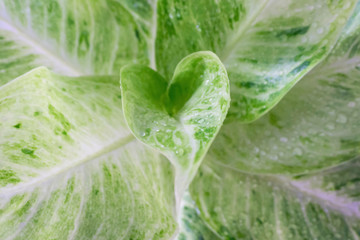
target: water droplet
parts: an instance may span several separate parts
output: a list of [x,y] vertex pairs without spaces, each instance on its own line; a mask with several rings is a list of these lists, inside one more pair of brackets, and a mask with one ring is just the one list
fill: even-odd
[[317,33],[320,34],[321,34],[325,31],[324,30],[323,28],[319,28],[318,30],[317,28]]
[[179,149],[175,151],[176,155],[182,156],[184,154],[184,150],[181,148],[179,148]]
[[199,23],[197,26],[196,24],[196,28],[200,33],[201,31],[201,29]]
[[150,134],[151,129],[150,128],[146,128],[145,131],[140,133],[141,136],[144,137],[151,135]]
[[293,152],[294,155],[302,155],[302,150],[299,148],[295,148]]
[[336,120],[336,122],[341,123],[346,123],[347,121],[347,119],[345,115],[340,114]]
[[351,5],[350,2],[346,2],[348,3],[344,4],[343,8],[344,10],[348,9]]
[[334,124],[329,123],[329,124],[326,125],[326,128],[330,130],[334,130],[335,128]]
[[199,208],[196,207],[195,210],[197,214],[200,214],[200,212]]
[[289,140],[285,137],[281,137],[280,140],[282,142],[287,142]]
[[356,106],[356,103],[354,102],[349,102],[348,105],[348,107],[352,108]]

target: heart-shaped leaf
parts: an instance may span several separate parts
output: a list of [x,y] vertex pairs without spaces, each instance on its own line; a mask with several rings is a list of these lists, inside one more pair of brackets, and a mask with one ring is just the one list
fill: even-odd
[[[222,127],[221,131],[213,144],[191,184],[188,198],[193,199],[192,208],[192,229],[188,230],[186,222],[182,224],[182,235],[189,236],[188,232],[207,237],[209,227],[220,239],[258,239],[277,240],[281,239],[358,240],[360,236],[360,116],[359,112],[360,96],[360,1],[355,12],[346,26],[340,39],[330,55],[297,85],[291,91],[271,112],[254,123],[245,125],[231,123]],[[184,214],[191,211],[183,207]]]
[[178,200],[194,174],[203,157],[220,128],[227,113],[230,101],[229,90],[229,81],[225,68],[216,55],[210,52],[198,52],[185,57],[178,65],[172,79],[168,81],[155,71],[147,67],[139,65],[129,65],[121,70],[121,83],[123,99],[123,109],[126,120],[130,128],[136,137],[143,142],[157,149],[170,159],[177,169],[177,179],[183,183],[176,191]]
[[325,58],[334,45],[347,20],[353,11],[356,0],[339,1],[319,0],[279,0],[275,1],[261,0],[159,0],[157,9],[156,62],[157,70],[166,77],[171,75],[178,61],[191,52],[209,50],[217,54],[226,67],[229,76],[231,87],[231,105],[226,121],[235,120],[244,123],[249,123],[261,117],[279,102],[285,95],[304,75]]

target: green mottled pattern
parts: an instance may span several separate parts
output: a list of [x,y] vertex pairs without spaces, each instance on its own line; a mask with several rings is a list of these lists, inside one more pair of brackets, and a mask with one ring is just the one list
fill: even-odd
[[227,120],[236,119],[242,122],[250,122],[264,114],[276,104],[289,90],[296,82],[324,58],[333,46],[342,28],[353,11],[355,0],[344,1],[310,0],[301,1],[295,0],[288,1],[252,0],[183,0],[177,1],[160,0],[158,6],[158,25],[156,43],[156,63],[159,71],[170,77],[178,61],[191,52],[203,50],[210,50],[216,53],[227,68],[231,84],[231,95],[232,101]]
[[1,168],[13,170],[22,181],[42,174],[40,170],[55,166],[59,164],[71,164],[78,159],[82,159],[108,146],[122,138],[127,137],[130,133],[126,127],[122,114],[121,103],[121,94],[118,84],[118,79],[105,77],[69,78],[55,75],[45,68],[38,68],[1,87],[0,92],[0,150]]
[[121,83],[124,114],[127,122],[134,135],[143,142],[161,151],[179,170],[177,177],[179,185],[177,197],[179,199],[183,190],[185,189],[195,173],[204,155],[214,139],[224,120],[227,112],[230,100],[229,95],[229,82],[225,68],[215,54],[208,52],[200,52],[189,55],[178,64],[171,82],[166,80],[156,72],[147,67],[136,65],[131,65],[122,69],[121,74]]
[[360,67],[360,27],[359,23],[360,7],[358,7],[352,19],[347,26],[340,40],[329,57],[314,69],[292,89],[274,109],[256,122],[246,125],[235,123],[228,124],[222,128],[210,151],[210,157],[230,167],[251,172],[265,173],[301,173],[335,165],[354,158],[360,155]]
[[191,198],[190,193],[186,192],[183,197],[181,203],[180,221],[179,223],[180,231],[176,239],[177,240],[211,240],[222,239],[214,233],[205,223],[200,216],[200,212],[195,203]]
[[[253,175],[238,172],[210,161],[205,161],[190,188],[191,195],[199,208],[203,219],[224,239],[234,239],[299,240],[309,239],[328,240],[358,240],[360,236],[360,200],[345,196],[336,190],[326,189],[310,184],[315,180],[320,181],[314,176],[296,180],[284,177]],[[336,185],[344,181],[337,177],[332,178],[333,174],[341,174],[342,169],[333,169],[332,174],[324,173],[328,178],[326,184]],[[350,180],[346,183],[351,184]]]
[[[190,186],[190,194],[200,212],[200,216],[205,223],[223,239],[249,239],[285,240],[289,239],[348,240],[358,240],[360,236],[360,180],[359,176],[360,166],[360,115],[359,106],[360,92],[359,69],[360,61],[359,54],[360,28],[359,22],[360,4],[358,4],[354,14],[350,19],[332,53],[318,66],[291,90],[289,94],[272,110],[262,118],[253,123],[246,125],[231,123],[223,127]],[[292,177],[287,175],[301,173]]]
[[143,0],[138,1],[128,0],[117,1],[113,0],[97,1],[73,0],[0,0],[0,85],[28,71],[34,66],[45,65],[51,67],[56,72],[67,75],[108,74],[118,74],[121,66],[130,63],[149,64],[152,53],[153,38],[151,30],[154,2]]
[[[11,40],[17,36],[12,34],[8,31],[4,32],[3,28],[0,31],[0,86],[9,81],[17,77],[21,74],[26,72],[32,69],[38,65],[36,62],[38,60],[39,56],[31,52],[28,46],[24,45],[13,40]],[[2,23],[0,21],[0,28],[3,27]],[[45,61],[48,59],[44,59],[44,63]]]
[[359,205],[357,202],[360,202],[360,179],[359,175],[360,171],[360,157],[334,167],[318,172],[306,175],[298,175],[293,178],[298,179],[311,188],[322,189],[328,192],[335,192],[336,190],[336,195],[339,197],[348,199],[348,202],[354,202],[354,207],[352,211],[356,212],[360,212],[360,208],[354,208]]
[[169,239],[175,229],[176,224],[173,218],[173,184],[172,167],[168,161],[139,143],[133,142],[123,147],[61,173],[51,175],[45,180],[30,184],[23,182],[24,188],[22,186],[4,191],[0,188],[0,239]]
[[88,77],[74,78],[58,76],[45,68],[38,68],[0,87],[0,239],[169,239],[175,232],[174,170],[169,162],[163,157],[134,139],[125,125],[121,107],[121,95],[118,78],[100,77]]

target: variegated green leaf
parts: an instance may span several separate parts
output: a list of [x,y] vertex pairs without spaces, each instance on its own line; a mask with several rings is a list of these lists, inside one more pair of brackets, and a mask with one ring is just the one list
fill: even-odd
[[305,239],[332,240],[358,240],[360,236],[360,197],[359,193],[360,185],[359,175],[360,163],[359,159],[337,167],[317,173],[313,175],[305,176],[295,179],[279,176],[253,175],[239,172],[210,161],[205,160],[191,186],[191,195],[199,208],[203,220],[223,239],[234,239],[301,240]]
[[207,239],[211,240],[222,239],[214,233],[206,224],[200,217],[200,212],[195,203],[191,198],[189,192],[186,192],[183,197],[181,203],[181,211],[179,217],[180,231],[176,239],[179,240],[207,240]]
[[155,36],[152,32],[153,20],[153,12],[156,8],[156,1],[112,0],[97,1],[71,0],[0,0],[0,85],[5,83],[37,66],[48,66],[55,71],[64,75],[113,74],[118,75],[120,67],[131,62],[136,63],[147,64],[151,61],[154,62],[154,54],[153,49]]
[[225,0],[221,1],[213,0],[183,0],[177,1],[160,0],[158,5],[158,25],[156,43],[156,61],[158,70],[170,78],[178,61],[191,52],[203,50],[210,50],[216,53],[227,68],[231,85],[231,95],[232,101],[227,120],[236,119],[242,122],[251,122],[270,110],[289,90],[303,76],[322,60],[332,48],[342,28],[351,14],[356,0],[343,1],[313,0],[293,0],[289,1],[279,0]]
[[332,53],[326,60],[314,69],[292,89],[288,95],[270,112],[262,118],[255,122],[247,125],[232,123],[223,127],[211,149],[209,157],[232,168],[239,169],[245,171],[263,173],[300,173],[320,169],[353,159],[360,155],[360,16],[360,5],[357,6],[356,12],[347,26]]
[[230,101],[229,94],[229,84],[226,70],[216,55],[210,52],[200,52],[189,55],[178,64],[173,77],[170,81],[165,80],[160,74],[147,67],[136,65],[131,65],[122,69],[120,77],[122,90],[124,115],[131,130],[138,139],[163,153],[174,165],[177,169],[176,180],[179,184],[176,190],[176,197],[179,203],[183,192],[196,172],[198,167],[220,128],[226,115]]
[[56,75],[44,68],[38,68],[0,87],[0,239],[169,239],[176,231],[174,188],[174,171],[168,160],[136,140],[126,127],[121,107],[121,95],[118,78],[100,77],[89,77],[73,78]]
[[[231,78],[233,102],[228,119],[249,122],[266,113],[293,87],[298,80],[324,59],[331,49],[354,6],[355,0],[276,1],[270,0],[175,1],[161,0],[103,0],[99,1],[67,0],[0,0],[0,239],[172,239],[177,235],[176,219],[180,225],[179,239],[351,239],[358,240],[360,235],[359,192],[360,115],[359,54],[359,15],[355,14],[341,36],[332,54],[291,90],[279,105],[257,122],[247,125],[229,123],[221,130],[191,188],[191,196],[183,194],[224,120],[229,100],[229,89],[226,71],[217,57],[208,53],[198,53],[186,58],[174,69],[179,60],[189,53],[200,50],[213,50],[224,62]],[[137,65],[125,68],[127,84],[123,85],[126,120],[137,138],[166,154],[173,166],[155,150],[145,146],[134,138],[126,126],[122,111],[118,77],[89,77],[73,78],[56,75],[44,68],[37,69],[9,83],[14,78],[37,66],[44,65],[64,75],[118,74],[121,67],[129,63],[138,63],[155,67],[155,54],[158,69],[168,81],[151,69]]]
[[[226,125],[218,137],[190,187],[191,196],[199,210],[202,221],[223,239],[266,239],[283,240],[287,239],[350,240],[358,240],[360,236],[360,149],[359,128],[360,112],[358,107],[360,90],[359,54],[360,30],[359,23],[360,3],[331,55],[299,83],[291,91],[267,116],[249,125],[232,124]],[[292,177],[286,174],[304,172]],[[268,173],[283,173],[283,175],[273,175]]]

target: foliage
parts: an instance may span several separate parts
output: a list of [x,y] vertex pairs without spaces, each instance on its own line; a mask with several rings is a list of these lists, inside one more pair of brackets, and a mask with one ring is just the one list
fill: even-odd
[[289,239],[360,239],[360,3],[354,0],[108,0],[95,1],[74,0],[0,0],[0,239]]

